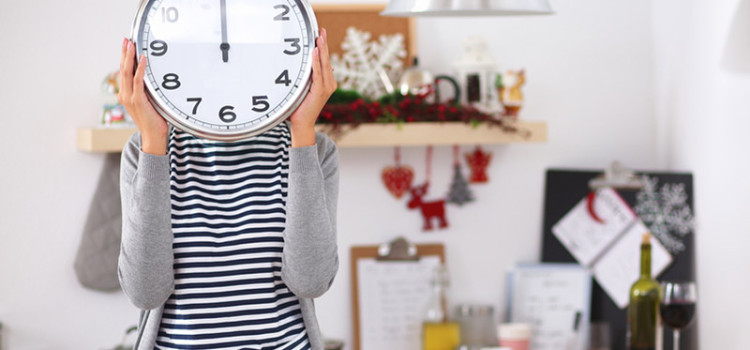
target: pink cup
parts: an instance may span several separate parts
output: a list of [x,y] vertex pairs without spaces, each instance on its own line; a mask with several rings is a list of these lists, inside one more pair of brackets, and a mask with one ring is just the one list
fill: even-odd
[[498,325],[498,331],[499,345],[502,347],[506,347],[515,350],[529,350],[532,331],[530,324],[516,323],[507,323]]

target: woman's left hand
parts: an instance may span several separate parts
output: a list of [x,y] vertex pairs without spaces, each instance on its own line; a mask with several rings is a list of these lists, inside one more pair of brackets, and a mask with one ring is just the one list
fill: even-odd
[[313,49],[312,70],[312,83],[308,94],[298,108],[290,117],[292,136],[292,147],[301,147],[310,146],[315,144],[315,133],[314,126],[317,119],[326,102],[336,89],[337,84],[333,76],[333,69],[331,66],[328,48],[327,31],[322,28],[316,41],[317,47]]

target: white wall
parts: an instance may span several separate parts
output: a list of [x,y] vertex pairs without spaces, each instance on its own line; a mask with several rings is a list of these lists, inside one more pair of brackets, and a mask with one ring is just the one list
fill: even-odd
[[[656,127],[653,109],[652,3],[640,1],[580,0],[552,2],[557,14],[550,17],[454,19],[420,19],[417,28],[419,55],[424,66],[436,72],[447,72],[462,40],[473,33],[485,36],[502,69],[526,67],[528,73],[526,118],[549,121],[550,140],[547,144],[486,147],[494,154],[489,184],[473,187],[479,202],[462,208],[449,207],[450,229],[441,233],[421,234],[421,217],[387,194],[379,180],[380,169],[392,163],[392,149],[341,149],[340,245],[341,270],[330,292],[318,301],[319,319],[326,335],[351,341],[348,254],[352,244],[376,244],[402,234],[415,241],[437,241],[446,243],[453,284],[453,302],[491,303],[501,308],[504,288],[502,271],[517,262],[538,260],[540,249],[544,169],[554,166],[601,168],[615,158],[637,168],[656,168]],[[4,325],[4,346],[14,350],[51,349],[96,349],[114,345],[123,330],[136,321],[137,312],[121,293],[107,294],[87,291],[78,285],[71,267],[103,157],[75,150],[75,128],[95,123],[99,114],[99,85],[104,74],[118,68],[120,39],[128,33],[134,1],[71,0],[67,1],[3,1],[0,6],[0,115],[5,116],[5,136],[0,142],[4,157],[1,173],[0,226],[0,320]],[[452,173],[450,147],[435,149],[432,196],[446,192]],[[418,180],[424,179],[424,147],[404,149],[404,163],[414,166]]]
[[[739,1],[686,0],[667,0],[655,4],[654,21],[656,55],[657,117],[661,138],[658,147],[660,155],[670,168],[693,170],[695,177],[695,209],[698,221],[696,240],[697,277],[699,292],[698,310],[701,320],[699,338],[701,349],[746,349],[750,343],[749,322],[746,316],[750,309],[745,303],[735,303],[747,298],[747,291],[750,287],[750,264],[747,260],[747,250],[750,244],[746,197],[750,196],[750,185],[747,180],[750,164],[747,152],[750,148],[750,139],[746,136],[750,128],[750,74],[733,73],[720,68],[729,28]],[[750,41],[750,32],[746,32],[743,40]]]

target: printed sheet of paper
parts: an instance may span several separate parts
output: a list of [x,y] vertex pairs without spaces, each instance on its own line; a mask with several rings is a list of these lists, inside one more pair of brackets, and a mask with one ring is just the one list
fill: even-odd
[[427,256],[421,258],[419,262],[383,262],[372,259],[358,259],[358,283],[361,350],[411,350],[421,348],[421,327],[425,309],[431,293],[430,282],[435,269],[441,263],[438,256]]
[[557,223],[552,229],[553,233],[581,265],[590,267],[599,256],[636,220],[636,216],[625,201],[612,188],[605,188],[597,192],[593,205],[593,211],[604,223],[597,222],[589,212],[586,197],[582,200]]
[[[542,265],[519,266],[512,271],[510,285],[512,298],[510,308],[511,321],[533,324],[533,332],[531,350],[583,350],[587,349],[589,317],[591,301],[591,275],[586,269],[576,264],[540,264]],[[577,313],[580,313],[579,329],[575,332],[574,327]]]
[[[593,274],[600,285],[620,308],[625,308],[629,302],[629,292],[632,285],[638,278],[640,274],[640,249],[643,233],[650,231],[643,222],[639,219],[596,263],[593,267]],[[657,277],[672,263],[672,257],[656,237],[651,236],[652,276]]]

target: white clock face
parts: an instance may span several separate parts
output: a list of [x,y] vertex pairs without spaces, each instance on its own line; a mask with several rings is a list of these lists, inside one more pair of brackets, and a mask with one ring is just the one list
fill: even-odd
[[285,119],[299,103],[309,89],[311,66],[311,55],[317,30],[313,14],[306,1],[298,0],[150,0],[143,3],[134,28],[138,50],[147,56],[146,85],[156,108],[175,126],[199,136],[222,140],[234,140],[248,137],[269,129]]

